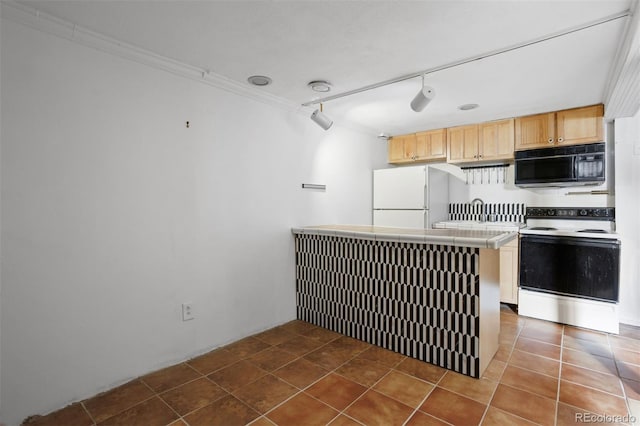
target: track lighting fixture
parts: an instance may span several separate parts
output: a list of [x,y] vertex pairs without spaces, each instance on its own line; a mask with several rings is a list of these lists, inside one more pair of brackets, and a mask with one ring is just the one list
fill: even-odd
[[421,89],[411,102],[410,106],[413,111],[418,112],[422,111],[429,103],[435,96],[435,91],[432,87],[424,85],[424,73],[422,76],[422,85]]
[[320,103],[320,108],[315,110],[312,114],[310,118],[317,124],[325,130],[328,130],[334,122],[323,113],[323,105],[324,104]]
[[[578,26],[569,28],[556,32],[544,35],[509,46],[451,62],[414,73],[404,75],[340,93],[311,100],[302,104],[305,107],[345,97],[415,78],[420,76],[424,79],[425,75],[453,68],[487,58],[496,56],[514,51],[584,30],[588,30],[596,26],[602,25],[614,20],[625,18],[633,14],[627,9],[626,11],[600,18],[594,21],[587,22]],[[414,111],[421,111],[433,97],[435,93],[433,89],[425,86],[423,80],[423,88],[413,101],[411,106]],[[421,103],[425,104],[420,107]]]

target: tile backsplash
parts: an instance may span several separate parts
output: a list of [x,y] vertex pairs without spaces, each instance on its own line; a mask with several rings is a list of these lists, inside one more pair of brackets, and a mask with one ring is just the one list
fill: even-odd
[[469,203],[450,203],[448,211],[448,220],[481,220],[483,213],[487,215],[494,215],[496,222],[511,222],[524,223],[525,219],[526,207],[524,203],[490,203],[484,204],[484,213],[482,210],[483,205],[472,205]]

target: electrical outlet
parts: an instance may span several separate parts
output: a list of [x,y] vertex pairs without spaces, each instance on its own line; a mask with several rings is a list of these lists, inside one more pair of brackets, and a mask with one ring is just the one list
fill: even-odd
[[183,303],[182,306],[182,320],[184,321],[193,320],[194,316],[193,303],[188,302],[190,303]]

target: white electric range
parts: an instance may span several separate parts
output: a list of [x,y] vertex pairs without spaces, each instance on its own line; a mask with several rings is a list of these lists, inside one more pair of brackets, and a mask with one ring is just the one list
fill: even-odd
[[617,308],[619,285],[620,240],[615,232],[615,208],[531,207],[526,210],[527,226],[520,230],[520,284],[518,313],[523,315],[617,334],[619,329]]

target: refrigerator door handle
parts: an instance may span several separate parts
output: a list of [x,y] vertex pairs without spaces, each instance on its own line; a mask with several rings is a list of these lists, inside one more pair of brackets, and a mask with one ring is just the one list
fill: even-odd
[[425,181],[424,191],[423,206],[426,210],[427,209],[429,208],[428,203],[428,186]]

